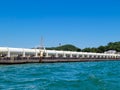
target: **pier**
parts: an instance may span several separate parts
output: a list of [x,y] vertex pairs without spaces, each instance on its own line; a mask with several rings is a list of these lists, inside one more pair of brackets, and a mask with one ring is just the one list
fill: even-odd
[[98,53],[83,52],[79,52],[65,51],[49,50],[38,49],[34,49],[18,48],[12,48],[4,47],[0,47],[0,64],[13,64],[28,63],[45,63],[54,62],[52,63],[57,62],[80,62],[95,61],[100,61],[115,60],[120,60],[120,54],[114,54]]

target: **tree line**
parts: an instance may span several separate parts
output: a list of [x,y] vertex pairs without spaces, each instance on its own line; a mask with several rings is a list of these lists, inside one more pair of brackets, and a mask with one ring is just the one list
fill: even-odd
[[95,47],[91,48],[85,48],[81,51],[86,52],[93,52],[102,53],[109,50],[117,50],[115,51],[120,52],[120,42],[111,42],[109,43],[105,46],[100,46],[96,48]]
[[104,53],[105,51],[112,50],[117,50],[115,51],[120,52],[120,41],[118,42],[111,42],[104,46],[94,47],[90,48],[90,47],[82,49],[70,44],[60,46],[56,47],[47,48],[45,49],[52,50],[60,50],[69,51],[73,51],[82,52],[80,51],[85,52],[91,52],[100,53]]

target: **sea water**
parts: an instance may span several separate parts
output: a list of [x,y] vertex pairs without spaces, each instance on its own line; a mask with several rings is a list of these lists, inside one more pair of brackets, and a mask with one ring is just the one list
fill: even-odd
[[120,90],[120,61],[107,61],[103,62],[81,62],[63,63],[46,63],[28,64],[8,65],[0,65],[0,90]]

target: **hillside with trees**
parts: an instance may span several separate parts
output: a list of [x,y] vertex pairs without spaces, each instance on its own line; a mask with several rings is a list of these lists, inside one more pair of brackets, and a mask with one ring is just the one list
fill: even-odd
[[109,43],[105,46],[100,46],[96,48],[92,47],[94,48],[85,48],[81,50],[84,52],[93,52],[102,53],[109,50],[117,50],[115,51],[120,52],[120,42],[111,42]]
[[69,44],[56,47],[48,48],[45,49],[49,50],[58,50],[71,51],[76,51],[81,52],[79,51],[86,52],[91,52],[102,53],[109,50],[117,50],[115,51],[120,52],[120,41],[118,42],[111,42],[106,45],[106,46],[92,47],[93,48],[88,47],[88,48],[81,49],[73,45]]
[[52,50],[58,50],[71,51],[81,51],[81,49],[75,46],[70,44],[66,44],[66,45],[59,46],[57,47],[47,48],[45,49]]

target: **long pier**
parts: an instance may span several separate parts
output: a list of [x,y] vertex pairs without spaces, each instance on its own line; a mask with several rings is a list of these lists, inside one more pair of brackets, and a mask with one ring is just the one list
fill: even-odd
[[50,58],[15,58],[11,57],[13,58],[0,58],[0,64],[18,64],[33,63],[50,63],[65,62],[91,62],[106,61],[120,61],[120,58],[116,59],[106,58],[101,59],[99,58],[52,58],[54,57]]
[[119,62],[120,58],[120,54],[114,54],[98,53],[84,52],[80,52],[64,51],[48,50],[38,49],[34,49],[18,48],[14,48],[4,47],[0,47],[0,64],[14,64],[29,63],[44,63],[65,62],[79,62],[94,61],[101,61],[114,60],[118,60]]

